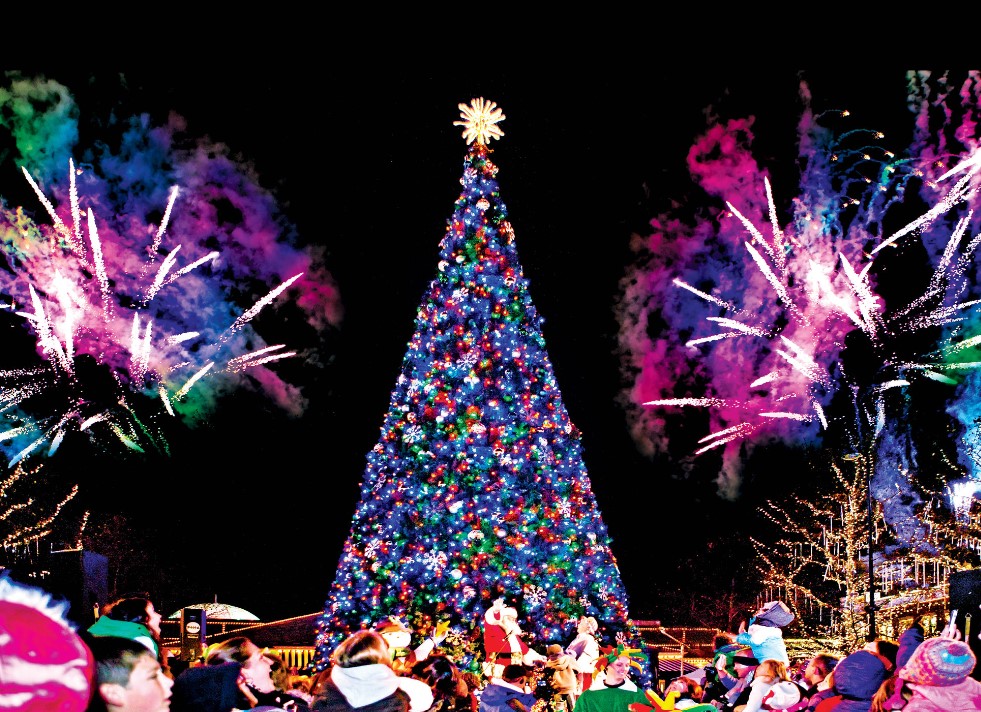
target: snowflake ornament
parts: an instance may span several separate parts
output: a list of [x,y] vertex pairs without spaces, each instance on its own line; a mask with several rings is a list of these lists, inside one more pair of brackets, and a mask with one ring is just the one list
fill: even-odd
[[463,120],[454,122],[453,126],[464,126],[462,135],[468,144],[475,141],[481,145],[487,145],[492,138],[500,139],[504,134],[497,124],[506,118],[496,102],[486,101],[481,97],[472,100],[470,106],[462,103],[458,104]]
[[545,590],[538,586],[531,586],[526,589],[525,596],[525,600],[529,603],[532,608],[537,607],[544,603],[547,598],[547,594]]

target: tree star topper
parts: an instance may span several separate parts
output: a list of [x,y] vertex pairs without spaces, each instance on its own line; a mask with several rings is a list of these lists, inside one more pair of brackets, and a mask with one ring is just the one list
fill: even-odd
[[496,106],[496,102],[486,101],[481,97],[472,100],[470,106],[463,103],[458,104],[463,121],[455,121],[454,126],[464,126],[465,130],[462,134],[468,144],[475,141],[481,145],[487,145],[492,138],[499,138],[504,135],[497,123],[505,119],[502,110]]

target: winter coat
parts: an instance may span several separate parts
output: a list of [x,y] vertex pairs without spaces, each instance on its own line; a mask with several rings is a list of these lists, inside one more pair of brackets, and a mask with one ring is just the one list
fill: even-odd
[[484,687],[479,698],[479,712],[516,712],[508,703],[512,700],[518,700],[529,712],[537,700],[534,694],[525,692],[517,686],[500,679],[494,679]]
[[908,661],[913,652],[924,640],[924,630],[915,624],[903,632],[898,639],[898,647],[896,659],[896,669],[903,667]]
[[564,653],[553,657],[551,655],[545,663],[545,668],[552,670],[552,676],[550,682],[552,689],[559,694],[575,694],[577,691],[577,676],[574,668],[575,660],[571,655]]
[[782,631],[780,628],[755,624],[751,624],[746,631],[738,634],[736,638],[736,643],[750,646],[756,659],[761,662],[767,659],[777,660],[789,665],[790,661]]
[[820,702],[816,708],[816,712],[870,712],[872,698],[889,675],[882,658],[866,650],[858,650],[843,658],[834,669],[834,694]]
[[922,685],[907,682],[906,685],[914,694],[903,708],[903,712],[950,712],[954,710],[958,712],[970,712],[981,711],[981,681],[968,677],[958,684],[949,686]]
[[577,672],[585,674],[591,674],[595,672],[596,668],[596,663],[599,657],[600,652],[598,643],[595,637],[589,633],[579,633],[565,651],[575,658],[574,668]]
[[325,686],[325,692],[317,698],[310,707],[315,710],[355,710],[370,709],[374,712],[382,709],[389,710],[389,702],[383,702],[381,707],[368,707],[395,695],[400,690],[409,697],[409,712],[424,712],[432,706],[434,699],[432,689],[423,681],[397,675],[391,667],[381,663],[346,668],[335,665],[331,670],[329,681],[340,694],[342,700],[338,700],[330,684]]
[[235,708],[248,708],[237,685],[241,669],[241,664],[234,662],[215,665],[206,665],[187,668],[175,678],[170,706],[171,712],[228,712]]

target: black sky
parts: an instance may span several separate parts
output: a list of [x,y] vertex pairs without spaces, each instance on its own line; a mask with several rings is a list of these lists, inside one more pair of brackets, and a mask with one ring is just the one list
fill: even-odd
[[[632,232],[644,232],[652,215],[696,193],[685,168],[685,154],[704,126],[707,106],[757,115],[757,160],[794,185],[798,79],[796,69],[757,72],[720,68],[668,73],[612,63],[585,76],[578,66],[521,71],[494,78],[460,70],[455,75],[398,71],[330,76],[275,66],[244,72],[221,66],[200,73],[128,72],[126,103],[135,112],[175,112],[187,118],[189,134],[206,135],[254,162],[264,185],[277,192],[303,240],[327,245],[327,266],[338,282],[346,313],[342,326],[328,341],[327,365],[306,384],[312,405],[305,419],[292,422],[264,410],[228,408],[162,465],[127,467],[125,475],[92,485],[93,496],[153,526],[175,579],[186,580],[185,600],[164,601],[168,609],[216,598],[268,619],[318,611],[325,600],[358,497],[366,454],[375,443],[414,323],[416,309],[436,269],[439,242],[458,196],[464,153],[457,104],[479,96],[496,102],[505,113],[503,140],[492,142],[502,197],[515,230],[518,251],[566,407],[583,436],[584,459],[636,617],[662,616],[655,593],[674,569],[675,561],[698,552],[706,534],[749,525],[761,493],[749,494],[741,505],[720,502],[711,483],[711,460],[702,476],[683,481],[676,458],[647,459],[636,451],[620,406],[614,306]],[[806,72],[818,102],[874,111],[861,125],[905,125],[902,70],[859,79],[826,72]],[[88,102],[100,102],[101,84],[48,72],[77,94],[84,117]],[[150,499],[131,481],[150,475]]]

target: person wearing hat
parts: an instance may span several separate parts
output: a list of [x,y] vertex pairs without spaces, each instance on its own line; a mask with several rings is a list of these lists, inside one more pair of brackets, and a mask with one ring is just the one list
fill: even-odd
[[[731,657],[731,663],[736,675],[735,683],[729,689],[718,701],[721,705],[721,710],[732,711],[738,706],[747,704],[752,689],[751,685],[759,662],[752,654],[751,648],[746,647],[734,653]],[[726,668],[727,656],[721,656],[716,663],[716,668],[720,676],[728,675]]]
[[968,644],[963,641],[945,637],[937,637],[926,640],[914,649],[905,665],[897,670],[895,690],[890,698],[891,703],[901,703],[908,693],[908,701],[900,708],[907,712],[968,712],[981,711],[981,683],[970,676],[977,662],[976,657]]
[[86,709],[92,690],[94,674],[94,660],[90,650],[66,616],[69,605],[67,601],[55,601],[51,594],[39,588],[15,582],[5,571],[0,573],[0,709],[15,709],[19,712],[81,712]]
[[870,712],[873,697],[889,675],[883,658],[867,650],[860,649],[844,657],[835,668],[832,674],[833,679],[832,688],[834,694],[824,699],[814,708],[816,712]]
[[555,696],[564,701],[567,712],[572,712],[577,699],[578,678],[575,668],[575,658],[564,650],[560,644],[549,644],[546,649],[546,656],[545,669],[551,671],[549,683],[554,692]]
[[629,705],[636,703],[647,704],[648,697],[628,676],[630,666],[634,664],[631,658],[631,650],[620,647],[604,658],[600,658],[600,663],[606,663],[602,670],[588,690],[583,691],[575,704],[575,712],[622,712],[629,709]]
[[790,660],[783,637],[782,628],[788,625],[794,620],[795,616],[786,604],[781,601],[771,601],[762,605],[750,619],[748,629],[745,623],[741,623],[736,639],[737,643],[751,646],[755,658],[760,661],[768,659],[778,660],[790,666]]

